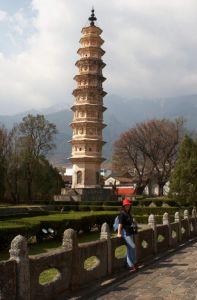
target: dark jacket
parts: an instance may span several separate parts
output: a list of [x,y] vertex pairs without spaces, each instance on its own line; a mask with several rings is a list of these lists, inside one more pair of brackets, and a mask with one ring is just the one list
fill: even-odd
[[119,224],[122,224],[127,236],[132,235],[133,233],[132,226],[133,222],[133,218],[132,217],[129,213],[124,210],[122,210],[119,215]]

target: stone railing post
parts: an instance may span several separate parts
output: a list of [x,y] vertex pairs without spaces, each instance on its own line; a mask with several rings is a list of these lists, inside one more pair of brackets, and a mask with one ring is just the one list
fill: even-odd
[[153,249],[155,256],[157,253],[157,229],[156,220],[154,214],[151,214],[148,219],[148,224],[151,228],[153,231],[153,243],[154,247]]
[[166,211],[163,216],[163,225],[167,225],[168,226],[169,238],[169,246],[173,245],[172,244],[172,233],[171,226],[168,213]]
[[197,235],[197,216],[196,207],[193,207],[192,212],[192,216],[194,219],[194,226],[195,228],[194,227],[195,235]]
[[178,225],[178,241],[181,242],[182,238],[181,223],[180,213],[178,212],[176,212],[175,215],[175,221]]
[[184,219],[187,220],[187,232],[188,238],[189,240],[190,232],[191,228],[190,227],[189,212],[188,210],[184,210]]
[[79,279],[80,274],[80,270],[79,266],[80,264],[78,252],[78,245],[77,236],[76,232],[72,229],[66,229],[64,232],[63,237],[62,246],[66,251],[71,250],[72,252],[71,272],[70,281],[70,288],[74,290],[75,286],[79,285],[80,280]]
[[30,300],[30,275],[29,262],[28,251],[27,242],[26,238],[20,235],[18,235],[12,240],[11,245],[9,252],[10,254],[10,260],[15,260],[17,265],[16,269],[16,273],[17,291],[16,290],[17,295],[16,299],[19,300]]
[[106,239],[107,243],[107,253],[108,269],[108,274],[111,274],[112,272],[112,262],[111,245],[111,239],[109,225],[106,223],[104,223],[101,228],[100,239],[100,240],[102,239]]

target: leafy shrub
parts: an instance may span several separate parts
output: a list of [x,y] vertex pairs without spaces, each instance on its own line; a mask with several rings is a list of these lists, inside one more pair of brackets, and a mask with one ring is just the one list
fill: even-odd
[[81,202],[73,201],[54,201],[55,208],[56,206],[57,208],[61,206],[65,206],[64,205],[66,206],[71,205],[77,205]]
[[104,210],[102,206],[92,206],[94,205],[90,206],[90,210],[93,211],[103,211]]
[[102,206],[103,202],[104,201],[82,201],[78,203],[80,207],[82,205],[93,206],[91,205],[96,206]]
[[63,211],[78,211],[79,209],[78,205],[65,205],[62,207]]
[[79,211],[90,211],[91,207],[87,205],[80,205],[78,208]]
[[170,216],[175,214],[175,212],[180,211],[180,208],[178,207],[133,207],[132,209],[132,213],[135,215],[148,215],[153,214],[158,215],[162,215],[166,212],[168,212]]
[[146,198],[146,196],[144,195],[136,195],[136,200],[141,200]]
[[0,221],[0,249],[4,249],[9,246],[10,243],[12,239],[16,236],[20,234],[28,238],[31,236],[37,235],[40,229],[40,224],[37,222],[26,224],[21,222],[17,222],[13,220],[13,222],[10,222]]
[[122,202],[120,201],[105,201],[104,203],[103,201],[103,206],[120,206],[118,207],[122,206]]
[[103,206],[103,209],[106,211],[118,211],[116,212],[120,211],[120,208],[122,207],[118,206]]

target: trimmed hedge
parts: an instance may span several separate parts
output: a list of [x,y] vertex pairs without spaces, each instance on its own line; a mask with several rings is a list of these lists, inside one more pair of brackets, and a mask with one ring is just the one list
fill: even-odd
[[[138,216],[140,215],[134,215],[134,219],[135,219],[137,223],[142,224],[148,224],[148,215],[144,216],[146,215],[142,216],[144,215]],[[163,216],[159,215],[155,215],[156,223],[158,224],[162,224],[163,218]],[[171,222],[175,221],[174,220],[174,216],[169,216]]]
[[132,213],[135,215],[148,215],[152,214],[159,215],[163,215],[166,211],[169,215],[173,215],[178,211],[180,211],[180,208],[178,207],[133,207],[132,209]]
[[[153,214],[158,215],[162,215],[166,212],[168,212],[170,216],[171,215],[173,214],[177,211],[181,211],[179,207],[143,207],[133,206],[132,209],[132,213],[135,215],[148,215]],[[68,205],[69,206],[64,206],[64,210],[67,211],[71,211],[69,210],[76,211],[111,211],[109,212],[115,211],[119,212],[121,208],[121,206],[114,206],[116,205],[110,206],[105,205],[103,206],[92,206],[94,205],[89,206],[85,205],[81,205],[77,207]]]
[[[62,206],[57,205],[53,206],[59,211],[43,211],[31,210],[26,213],[22,213],[14,216],[12,215],[0,217],[0,247],[5,248],[16,235],[21,234],[27,237],[36,236],[38,240],[42,240],[43,236],[42,229],[54,228],[57,232],[57,238],[61,240],[63,232],[67,228],[72,228],[77,231],[83,230],[81,231],[88,232],[96,225],[99,229],[102,224],[106,222],[112,227],[115,217],[119,213],[121,206],[121,202],[115,201],[85,201],[76,203],[72,201],[68,202],[63,202],[67,204]],[[179,206],[171,207],[162,207],[160,206],[156,207],[138,206],[139,204],[152,202],[157,203],[165,202],[169,203],[173,200],[154,198],[146,198],[148,199],[133,200],[132,213],[138,223],[147,223],[149,214],[155,214],[157,223],[161,223],[163,215],[166,211],[173,220],[175,212],[180,210]],[[59,212],[63,207],[64,211]],[[172,203],[176,205],[176,202]]]
[[[145,198],[145,196],[140,196],[142,197],[137,196],[135,200],[132,201],[132,206],[148,206],[152,203],[153,203],[158,207],[160,207],[166,204],[170,206],[171,207],[179,207],[179,204],[175,200],[167,198]],[[122,205],[122,201],[117,201],[88,201],[74,202],[60,201],[57,203],[56,204],[57,208],[59,206],[71,206],[75,205],[79,207],[82,206],[120,206]]]
[[18,222],[14,220],[12,222],[8,221],[0,221],[0,249],[4,249],[4,248],[8,247],[11,241],[16,235],[20,234],[28,238],[31,236],[36,235],[39,233],[40,229],[40,224],[39,222],[29,223]]
[[0,221],[3,220],[7,220],[15,218],[15,219],[18,218],[31,217],[36,216],[40,216],[49,215],[49,212],[47,211],[42,210],[44,211],[28,211],[24,213],[25,212],[21,213],[19,213],[12,215],[14,214],[9,214],[0,216]]
[[179,204],[174,200],[166,198],[145,198],[147,199],[140,200],[138,201],[138,205],[143,206],[148,206],[152,203],[154,203],[157,207],[161,207],[161,206],[166,204],[170,206],[171,207],[179,207]]
[[11,241],[16,235],[21,234],[28,238],[31,236],[36,236],[38,241],[41,241],[43,237],[42,229],[53,228],[57,233],[56,237],[61,240],[64,230],[68,228],[72,228],[78,232],[81,230],[85,232],[90,231],[92,227],[96,225],[100,231],[101,225],[106,222],[112,227],[116,213],[110,212],[111,213],[99,212],[90,212],[88,213],[80,212],[76,214],[68,213],[51,214],[47,216],[28,217],[19,219],[16,218],[11,221],[0,221],[0,247],[3,248],[7,247]]

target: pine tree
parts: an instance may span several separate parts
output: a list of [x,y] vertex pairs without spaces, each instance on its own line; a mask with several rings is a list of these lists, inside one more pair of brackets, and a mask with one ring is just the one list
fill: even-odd
[[178,201],[182,205],[197,205],[197,141],[186,135],[181,145],[177,161],[174,169],[171,176],[170,181],[170,195]]

